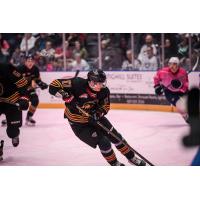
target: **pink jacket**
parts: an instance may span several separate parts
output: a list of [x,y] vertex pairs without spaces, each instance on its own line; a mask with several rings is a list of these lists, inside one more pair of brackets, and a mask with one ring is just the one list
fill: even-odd
[[[189,86],[188,80],[188,76],[186,70],[180,67],[178,73],[174,74],[171,71],[169,67],[164,67],[158,71],[154,77],[154,85],[156,85],[160,84],[164,86],[168,89],[173,92],[180,92],[185,93],[188,89],[188,84]],[[177,89],[173,87],[172,88],[171,81],[175,79],[179,79],[182,83],[182,87]]]

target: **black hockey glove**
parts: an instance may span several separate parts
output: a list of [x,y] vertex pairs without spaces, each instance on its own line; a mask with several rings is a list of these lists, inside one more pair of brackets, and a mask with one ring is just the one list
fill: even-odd
[[29,101],[28,97],[23,96],[19,98],[16,103],[20,111],[21,110],[27,110],[29,106]]
[[42,81],[38,83],[38,86],[43,90],[48,88],[48,86],[44,81],[43,83]]
[[74,96],[74,95],[71,94],[67,92],[61,94],[62,96],[63,101],[68,105],[74,108],[75,107],[79,104],[78,103]]
[[90,117],[88,119],[88,123],[94,126],[98,124],[97,123],[100,119],[100,118],[104,116],[104,113],[99,109],[97,110],[95,110],[90,113]]
[[156,95],[162,95],[163,93],[163,87],[159,84],[160,85],[155,85],[154,87]]
[[176,79],[175,79],[171,81],[171,84],[173,88],[178,89],[182,87],[182,82],[180,80]]

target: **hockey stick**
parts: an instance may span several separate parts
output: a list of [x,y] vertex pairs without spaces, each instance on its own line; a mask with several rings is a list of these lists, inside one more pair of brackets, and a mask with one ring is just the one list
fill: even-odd
[[80,70],[76,70],[76,72],[74,76],[75,79],[79,74]]
[[[127,145],[130,149],[132,151],[145,161],[147,163],[151,166],[155,166],[154,165],[139,153],[124,141],[122,140],[117,136],[110,130],[98,121],[97,120],[97,124],[104,130],[111,135],[116,139],[121,142],[123,143],[121,144]],[[76,104],[76,108],[81,112],[86,115],[86,116],[91,117],[91,115],[77,105]]]

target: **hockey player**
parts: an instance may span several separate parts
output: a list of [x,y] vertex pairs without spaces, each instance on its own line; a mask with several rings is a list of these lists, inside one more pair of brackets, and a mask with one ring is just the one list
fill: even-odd
[[[22,110],[27,110],[29,105],[29,101],[27,93],[28,83],[26,79],[16,70],[16,68],[11,65],[4,64],[0,64],[0,115],[5,114],[7,122],[7,128],[6,130],[8,137],[12,139],[12,143],[14,147],[17,147],[19,143],[19,139],[20,129],[19,129],[22,125]],[[3,153],[3,141],[1,141],[0,150],[0,157],[2,157]]]
[[[26,56],[25,64],[22,66],[18,68],[18,71],[23,74],[23,75],[28,82],[29,88],[28,86],[28,91],[29,97],[31,104],[27,113],[26,120],[26,125],[30,125],[31,126],[35,125],[36,122],[32,117],[34,114],[36,110],[39,103],[39,99],[35,89],[36,85],[36,84],[43,90],[48,88],[48,85],[42,81],[40,77],[40,73],[38,68],[35,64],[33,55],[30,55]],[[6,122],[4,119],[2,122],[2,126],[3,126],[7,123]]]
[[[31,104],[27,113],[26,120],[26,125],[30,126],[34,126],[36,122],[33,118],[32,118],[36,110],[39,103],[39,99],[35,89],[36,85],[37,85],[43,90],[48,88],[48,85],[41,80],[39,70],[37,66],[35,66],[34,57],[33,55],[29,54],[27,57],[26,55],[25,64],[19,67],[18,70],[21,74],[22,73],[25,78],[28,82],[29,88],[28,86],[28,91],[29,97]],[[2,122],[2,126],[5,126],[6,122],[7,124],[6,120],[3,120]]]
[[179,59],[176,57],[171,57],[169,61],[169,65],[159,70],[154,77],[154,86],[156,95],[162,95],[164,91],[165,96],[169,103],[176,107],[178,112],[180,113],[187,123],[188,123],[188,115],[186,111],[186,104],[184,107],[182,102],[181,104],[182,98],[180,97],[182,97],[187,93],[189,84],[188,81],[188,76],[186,70],[179,66]]
[[40,77],[40,73],[38,68],[35,64],[33,55],[30,55],[26,56],[25,64],[19,68],[20,73],[21,72],[28,82],[29,86],[28,90],[29,94],[29,97],[31,104],[27,113],[26,120],[26,125],[35,125],[36,121],[32,118],[36,110],[39,103],[39,99],[35,89],[36,85],[37,85],[43,90],[48,88],[48,85],[44,82],[42,81]]
[[[117,130],[116,130],[105,116],[108,112],[110,108],[110,102],[109,97],[110,93],[108,88],[106,86],[106,77],[105,73],[101,70],[93,70],[88,72],[87,79],[77,77],[69,79],[59,79],[55,80],[50,84],[49,89],[50,94],[57,96],[61,96],[65,103],[65,110],[64,115],[68,120],[71,127],[76,136],[81,140],[90,146],[94,148],[99,147],[101,153],[108,163],[113,166],[123,166],[124,164],[120,163],[117,159],[115,154],[111,146],[112,142],[120,152],[128,159],[130,163],[139,166],[143,166],[147,164],[144,161],[136,157],[134,153],[130,149],[127,145],[124,145],[122,141],[126,141]],[[98,121],[110,130],[120,138],[120,141],[115,138],[97,125]],[[92,116],[93,117],[89,117],[85,115],[77,109],[77,105]]]

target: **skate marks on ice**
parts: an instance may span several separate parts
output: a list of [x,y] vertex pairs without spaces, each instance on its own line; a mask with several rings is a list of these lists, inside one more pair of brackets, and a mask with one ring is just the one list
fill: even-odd
[[[38,109],[34,117],[36,124],[34,127],[29,127],[24,125],[21,129],[20,144],[17,148],[12,147],[11,140],[6,135],[6,128],[1,126],[0,138],[5,140],[4,155],[4,161],[1,162],[0,165],[5,165],[37,166],[35,165],[44,166],[106,166],[107,164],[100,154],[99,149],[93,149],[82,142],[73,134],[67,120],[63,118],[63,109]],[[111,110],[107,117],[121,134],[125,137],[129,144],[150,161],[156,165],[189,165],[197,149],[185,149],[181,143],[181,139],[188,130],[188,128],[181,116],[176,113],[155,112],[145,111],[135,111]],[[113,147],[120,162],[128,163],[127,160]],[[1,116],[0,120],[4,118]]]

